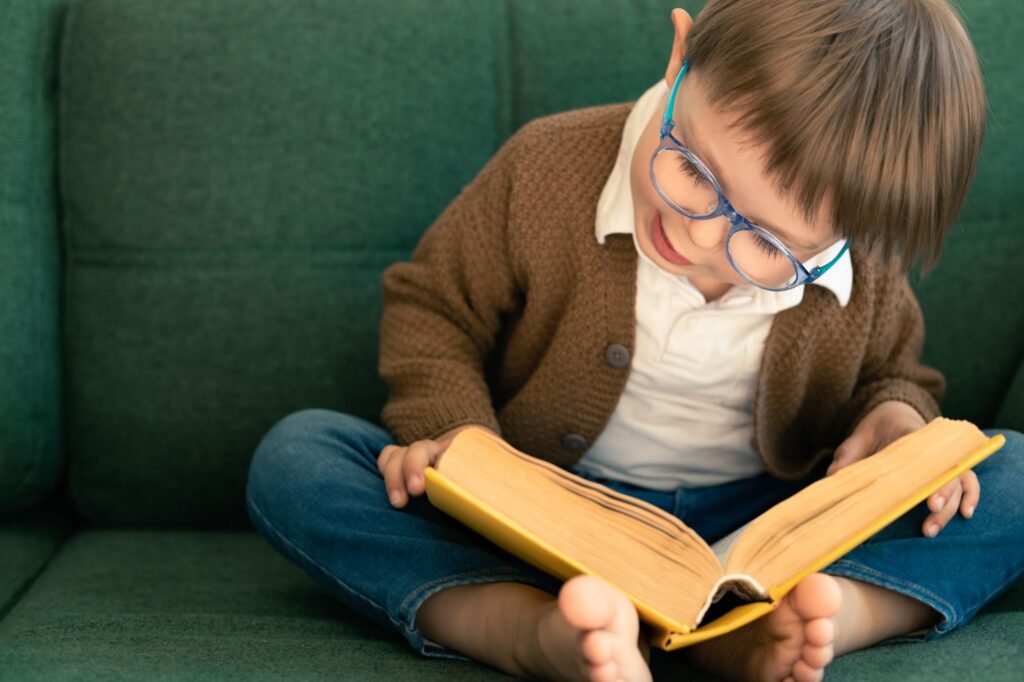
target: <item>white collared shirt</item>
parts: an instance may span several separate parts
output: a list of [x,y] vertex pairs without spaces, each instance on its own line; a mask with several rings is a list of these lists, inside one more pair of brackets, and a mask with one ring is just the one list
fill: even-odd
[[[715,485],[759,474],[765,469],[753,448],[753,397],[765,342],[775,314],[802,302],[804,286],[777,293],[749,285],[736,285],[710,304],[688,278],[661,270],[637,245],[638,257],[635,346],[627,383],[608,424],[574,468],[656,490]],[[600,197],[597,208],[595,234],[600,244],[611,233],[634,233],[634,216],[630,180],[630,164],[634,149],[646,125],[669,89],[661,78],[638,99],[626,120],[617,160]],[[852,293],[852,263],[848,251],[832,268],[812,284],[830,289],[844,308]],[[842,240],[803,264],[809,268],[829,262],[846,242]]]

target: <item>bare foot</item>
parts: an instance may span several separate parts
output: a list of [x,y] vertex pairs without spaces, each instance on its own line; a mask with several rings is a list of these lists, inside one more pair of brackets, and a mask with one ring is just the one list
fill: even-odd
[[835,630],[833,622],[842,602],[842,592],[836,579],[824,573],[816,573],[807,577],[785,596],[781,604],[771,613],[726,635],[684,649],[689,660],[701,669],[732,680],[815,682],[823,678],[825,666],[833,659]]
[[563,584],[557,599],[539,612],[536,621],[525,625],[533,635],[522,639],[526,644],[517,656],[522,668],[530,674],[556,680],[587,680],[595,682],[649,682],[652,678],[648,665],[649,645],[641,632],[637,612],[628,599],[604,580],[590,575],[578,575]]

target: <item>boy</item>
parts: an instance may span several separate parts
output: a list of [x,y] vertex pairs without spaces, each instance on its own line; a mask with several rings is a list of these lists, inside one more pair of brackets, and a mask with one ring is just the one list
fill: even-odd
[[[599,577],[579,576],[563,584],[507,555],[434,509],[424,500],[422,473],[467,424],[490,428],[519,448],[673,512],[712,543],[810,482],[867,456],[939,415],[943,375],[919,363],[924,321],[903,272],[919,256],[934,264],[945,232],[964,201],[983,135],[985,107],[981,76],[969,41],[954,12],[942,0],[709,1],[695,25],[683,9],[672,12],[675,37],[666,75],[636,102],[577,110],[533,121],[517,132],[431,226],[410,260],[385,272],[380,369],[392,392],[382,415],[388,430],[328,410],[304,410],[275,424],[254,455],[247,500],[251,519],[274,545],[366,617],[402,633],[424,655],[477,659],[510,673],[557,679],[650,680],[649,649],[632,603]],[[775,612],[731,634],[681,651],[694,664],[733,679],[819,680],[832,657],[891,638],[940,635],[961,624],[1024,571],[1021,557],[989,557],[985,547],[1021,541],[1021,523],[999,518],[1023,482],[1020,434],[1008,432],[1003,454],[981,464],[990,514],[971,519],[980,497],[979,475],[970,471],[846,557],[798,584]],[[924,554],[934,550],[968,563],[982,556],[994,571],[973,576],[969,590],[953,591]],[[941,543],[924,546],[950,523]]]

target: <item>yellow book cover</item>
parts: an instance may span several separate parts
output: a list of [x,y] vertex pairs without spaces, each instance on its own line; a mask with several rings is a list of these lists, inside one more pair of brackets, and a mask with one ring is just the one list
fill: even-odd
[[461,431],[434,465],[425,471],[427,497],[430,503],[511,553],[564,581],[582,573],[601,576],[627,595],[651,631],[651,645],[669,651],[724,634],[769,613],[800,580],[835,561],[924,500],[935,491],[998,450],[1006,440],[1000,435],[989,438],[970,422],[939,417],[922,428],[895,441],[882,450],[808,486],[710,546],[680,520],[647,502],[625,495],[522,452],[483,429],[472,428]]

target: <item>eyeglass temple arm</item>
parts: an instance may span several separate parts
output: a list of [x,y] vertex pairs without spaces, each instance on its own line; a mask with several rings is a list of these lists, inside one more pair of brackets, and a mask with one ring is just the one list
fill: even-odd
[[[672,127],[671,118],[674,107],[675,98],[680,84],[683,77],[688,70],[689,66],[688,59],[684,61],[671,90],[669,98],[662,121],[662,133],[670,131]],[[669,128],[666,130],[666,125]]]
[[838,254],[828,263],[823,266],[817,266],[808,273],[808,278],[805,283],[809,283],[814,281],[826,272],[842,257],[849,247],[849,241],[848,239]]

